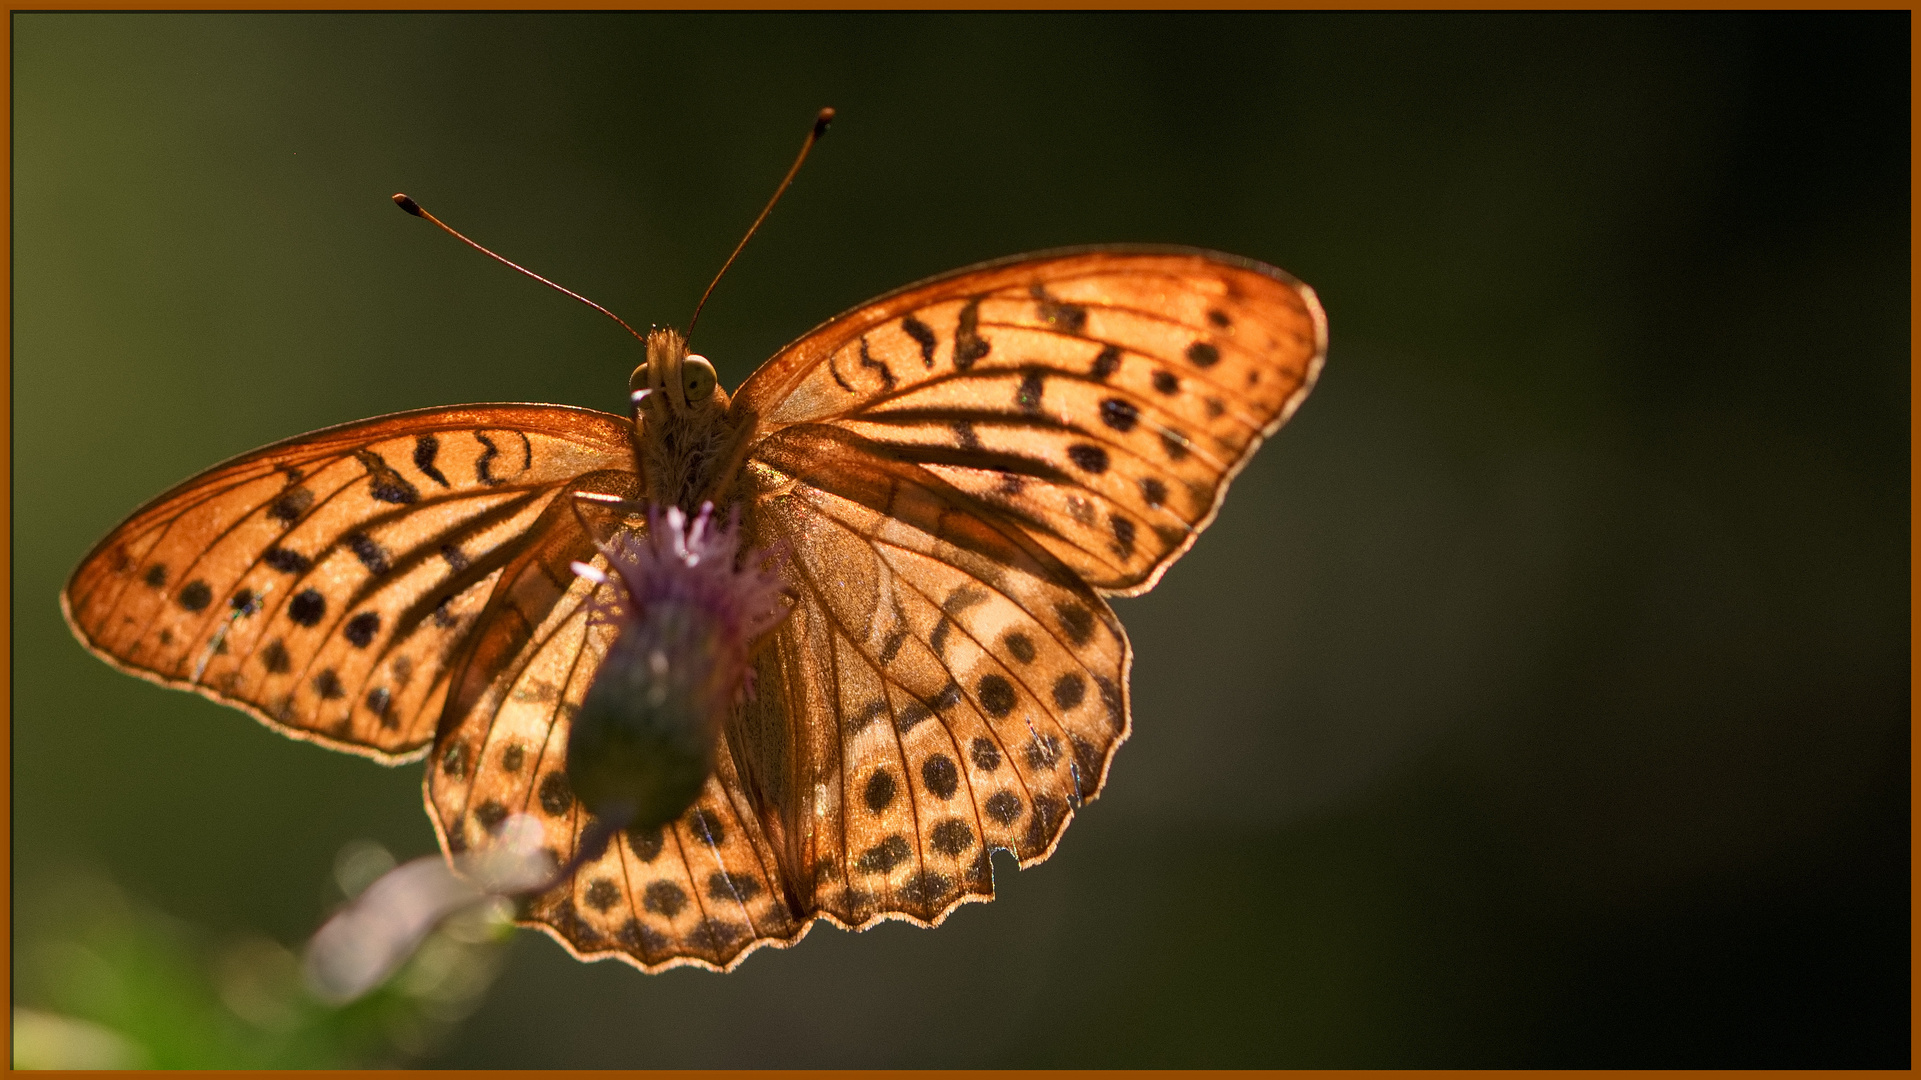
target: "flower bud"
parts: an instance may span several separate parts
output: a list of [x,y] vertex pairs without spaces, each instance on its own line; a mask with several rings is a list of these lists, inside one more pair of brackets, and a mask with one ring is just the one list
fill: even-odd
[[670,823],[692,805],[712,771],[723,724],[730,710],[750,691],[752,647],[786,615],[781,582],[760,555],[739,559],[737,517],[717,527],[709,503],[691,521],[676,507],[650,511],[645,535],[625,529],[600,547],[613,573],[605,576],[578,564],[575,571],[611,585],[595,614],[618,625],[614,639],[574,719],[565,761],[572,789],[590,811],[601,817],[624,817],[641,827]]

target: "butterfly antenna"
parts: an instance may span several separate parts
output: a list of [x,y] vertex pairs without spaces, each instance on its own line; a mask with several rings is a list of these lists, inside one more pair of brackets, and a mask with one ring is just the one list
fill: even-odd
[[836,115],[832,107],[820,109],[797,157],[772,196],[703,294],[688,325],[687,339],[691,342],[694,327],[701,311],[715,287],[761,225],[795,177],[813,147],[821,138]]
[[396,193],[391,199],[401,209],[409,214],[426,220],[472,248],[514,270],[581,302],[612,319],[644,345],[647,339],[617,315],[602,306],[487,249],[441,221],[404,193]]

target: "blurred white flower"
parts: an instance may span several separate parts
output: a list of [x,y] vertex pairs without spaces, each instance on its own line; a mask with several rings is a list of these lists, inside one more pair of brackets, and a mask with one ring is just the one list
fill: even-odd
[[[500,825],[491,844],[458,857],[457,870],[438,855],[422,857],[393,868],[368,885],[316,933],[307,947],[304,967],[307,985],[318,999],[336,1005],[350,1002],[381,985],[413,957],[431,932],[453,916],[472,911],[492,925],[508,919],[511,909],[499,900],[548,886],[558,869],[551,854],[541,848],[542,831],[537,821],[517,814]],[[422,972],[421,978],[436,979],[438,972]]]

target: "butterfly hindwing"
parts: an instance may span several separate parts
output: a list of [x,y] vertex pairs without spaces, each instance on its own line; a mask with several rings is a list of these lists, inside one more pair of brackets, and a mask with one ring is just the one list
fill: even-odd
[[769,834],[796,838],[783,847],[790,879],[811,886],[811,906],[845,926],[862,926],[884,916],[935,924],[958,903],[992,897],[990,850],[999,847],[1028,865],[1047,856],[1073,810],[1098,792],[1113,750],[1125,735],[1126,637],[1104,602],[1045,548],[997,521],[977,500],[916,465],[865,457],[831,427],[790,428],[762,444],[755,467],[765,495],[756,505],[761,541],[787,553],[787,573],[799,596],[760,680],[779,704],[744,711],[736,723],[759,727],[739,737],[749,776],[756,780]]
[[123,669],[231,704],[290,734],[389,759],[415,754],[432,740],[448,687],[448,675],[503,569],[535,538],[547,504],[581,474],[632,467],[631,428],[617,416],[560,406],[498,405],[422,410],[329,429],[254,451],[209,470],[150,502],[94,548],[62,593],[63,609],[76,632],[94,651]]

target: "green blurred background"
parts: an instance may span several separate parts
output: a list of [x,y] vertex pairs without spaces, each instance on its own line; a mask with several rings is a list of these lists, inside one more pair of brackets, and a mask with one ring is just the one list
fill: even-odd
[[404,858],[433,850],[415,765],[392,770],[277,737],[238,713],[112,672],[69,638],[54,597],[85,549],[144,499],[230,454],[319,426],[432,404],[523,399],[619,409],[636,348],[609,322],[480,258],[385,202],[399,189],[496,250],[640,322],[682,322],[825,104],[841,119],[703,316],[699,345],[730,385],[815,322],[900,284],[990,257],[1081,242],[1170,242],[1211,247],[1282,265],[1319,289],[1333,328],[1327,374],[1299,415],[1246,469],[1212,530],[1149,597],[1116,603],[1135,640],[1135,736],[1054,857],[932,932],[893,923],[857,936],[827,928],[727,975],[578,964],[542,936],[520,934],[480,1010],[418,1061],[443,1066],[1907,1065],[1908,1059],[1909,19],[1906,12],[1844,15],[13,15],[13,850],[16,899],[58,868],[85,865],[216,939],[259,934],[296,947],[324,916],[335,851],[369,837]]

